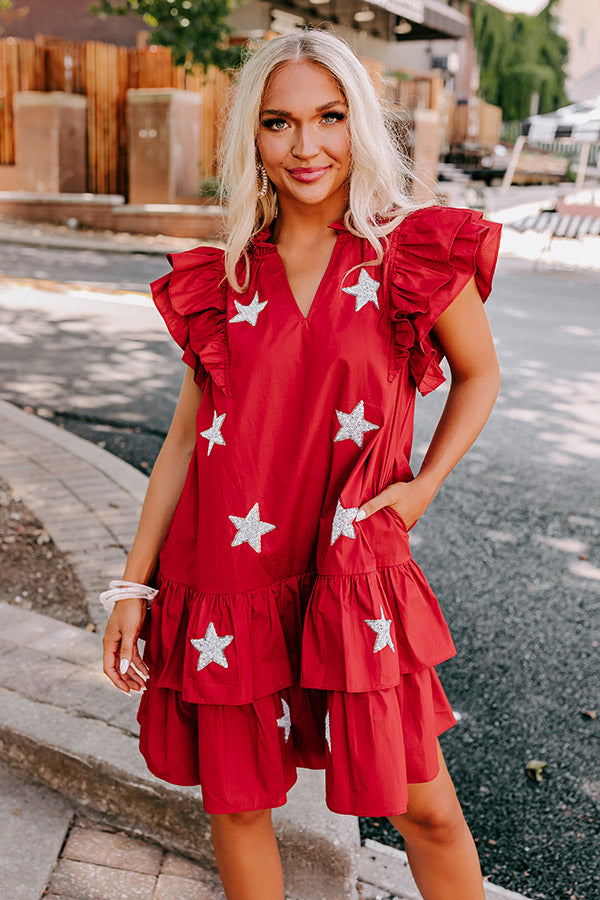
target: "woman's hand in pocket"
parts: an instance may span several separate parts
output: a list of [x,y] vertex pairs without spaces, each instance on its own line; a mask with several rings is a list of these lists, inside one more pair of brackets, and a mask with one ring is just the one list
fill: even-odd
[[385,507],[392,509],[401,519],[408,530],[417,522],[433,498],[431,491],[418,476],[409,482],[398,482],[388,485],[383,491],[361,506],[356,518],[357,523],[361,521]]

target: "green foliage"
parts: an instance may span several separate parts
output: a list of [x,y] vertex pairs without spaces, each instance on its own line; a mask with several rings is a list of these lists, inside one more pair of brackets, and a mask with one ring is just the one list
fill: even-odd
[[236,0],[98,0],[90,10],[98,16],[137,14],[152,30],[152,43],[170,47],[175,65],[183,65],[188,68],[197,63],[204,66],[215,65],[223,70],[240,64],[242,48],[238,46],[229,47],[226,42],[232,30],[227,24],[227,17]]
[[502,107],[504,121],[523,119],[529,115],[532,95],[537,92],[539,96],[539,113],[547,113],[569,102],[565,92],[565,67],[569,51],[568,42],[557,32],[557,20],[552,11],[557,0],[553,0],[536,16],[506,13],[482,0],[477,0],[473,10],[473,35],[480,68],[480,94],[486,101]]
[[220,178],[212,176],[202,179],[200,186],[199,193],[201,197],[210,198],[218,198],[220,194]]

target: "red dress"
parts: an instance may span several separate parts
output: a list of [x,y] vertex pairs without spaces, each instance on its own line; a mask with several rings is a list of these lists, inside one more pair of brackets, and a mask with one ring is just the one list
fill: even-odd
[[338,240],[306,319],[293,298],[278,251],[266,228],[250,246],[251,279],[246,294],[238,295],[224,282],[223,250],[206,246],[168,257],[174,270],[151,284],[155,302],[203,392],[197,416],[197,442],[180,499],[160,553],[157,596],[144,625],[145,659],[151,674],[139,708],[140,748],[152,773],[171,783],[201,785],[206,812],[225,813],[282,806],[299,767],[326,768],[326,804],[334,812],[366,816],[401,815],[407,808],[407,783],[431,781],[438,772],[436,737],[456,721],[433,667],[456,652],[437,600],[411,556],[406,528],[394,510],[385,507],[360,523],[354,520],[359,507],[392,482],[409,480],[415,389],[425,395],[444,380],[439,364],[442,355],[430,328],[473,276],[483,300],[489,296],[501,229],[470,210],[435,206],[411,213],[393,232],[382,266],[364,265],[375,256],[370,245],[334,222]]

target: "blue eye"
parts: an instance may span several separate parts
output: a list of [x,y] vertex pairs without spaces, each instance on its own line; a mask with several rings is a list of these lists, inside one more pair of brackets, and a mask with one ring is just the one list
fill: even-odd
[[282,130],[282,127],[277,126],[281,126],[285,127],[287,123],[284,119],[271,118],[273,119],[266,119],[262,120],[261,124],[268,129],[275,131]]
[[333,120],[333,122],[337,122],[342,121],[346,118],[346,114],[338,111],[326,113],[323,116],[323,120]]

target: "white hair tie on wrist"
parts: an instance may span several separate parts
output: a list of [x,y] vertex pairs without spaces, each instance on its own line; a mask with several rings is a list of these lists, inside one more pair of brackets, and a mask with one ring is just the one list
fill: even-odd
[[149,607],[158,590],[147,585],[123,580],[114,580],[109,583],[109,590],[102,592],[99,596],[99,600],[108,613],[110,614],[116,602],[122,599],[137,598],[146,600]]

